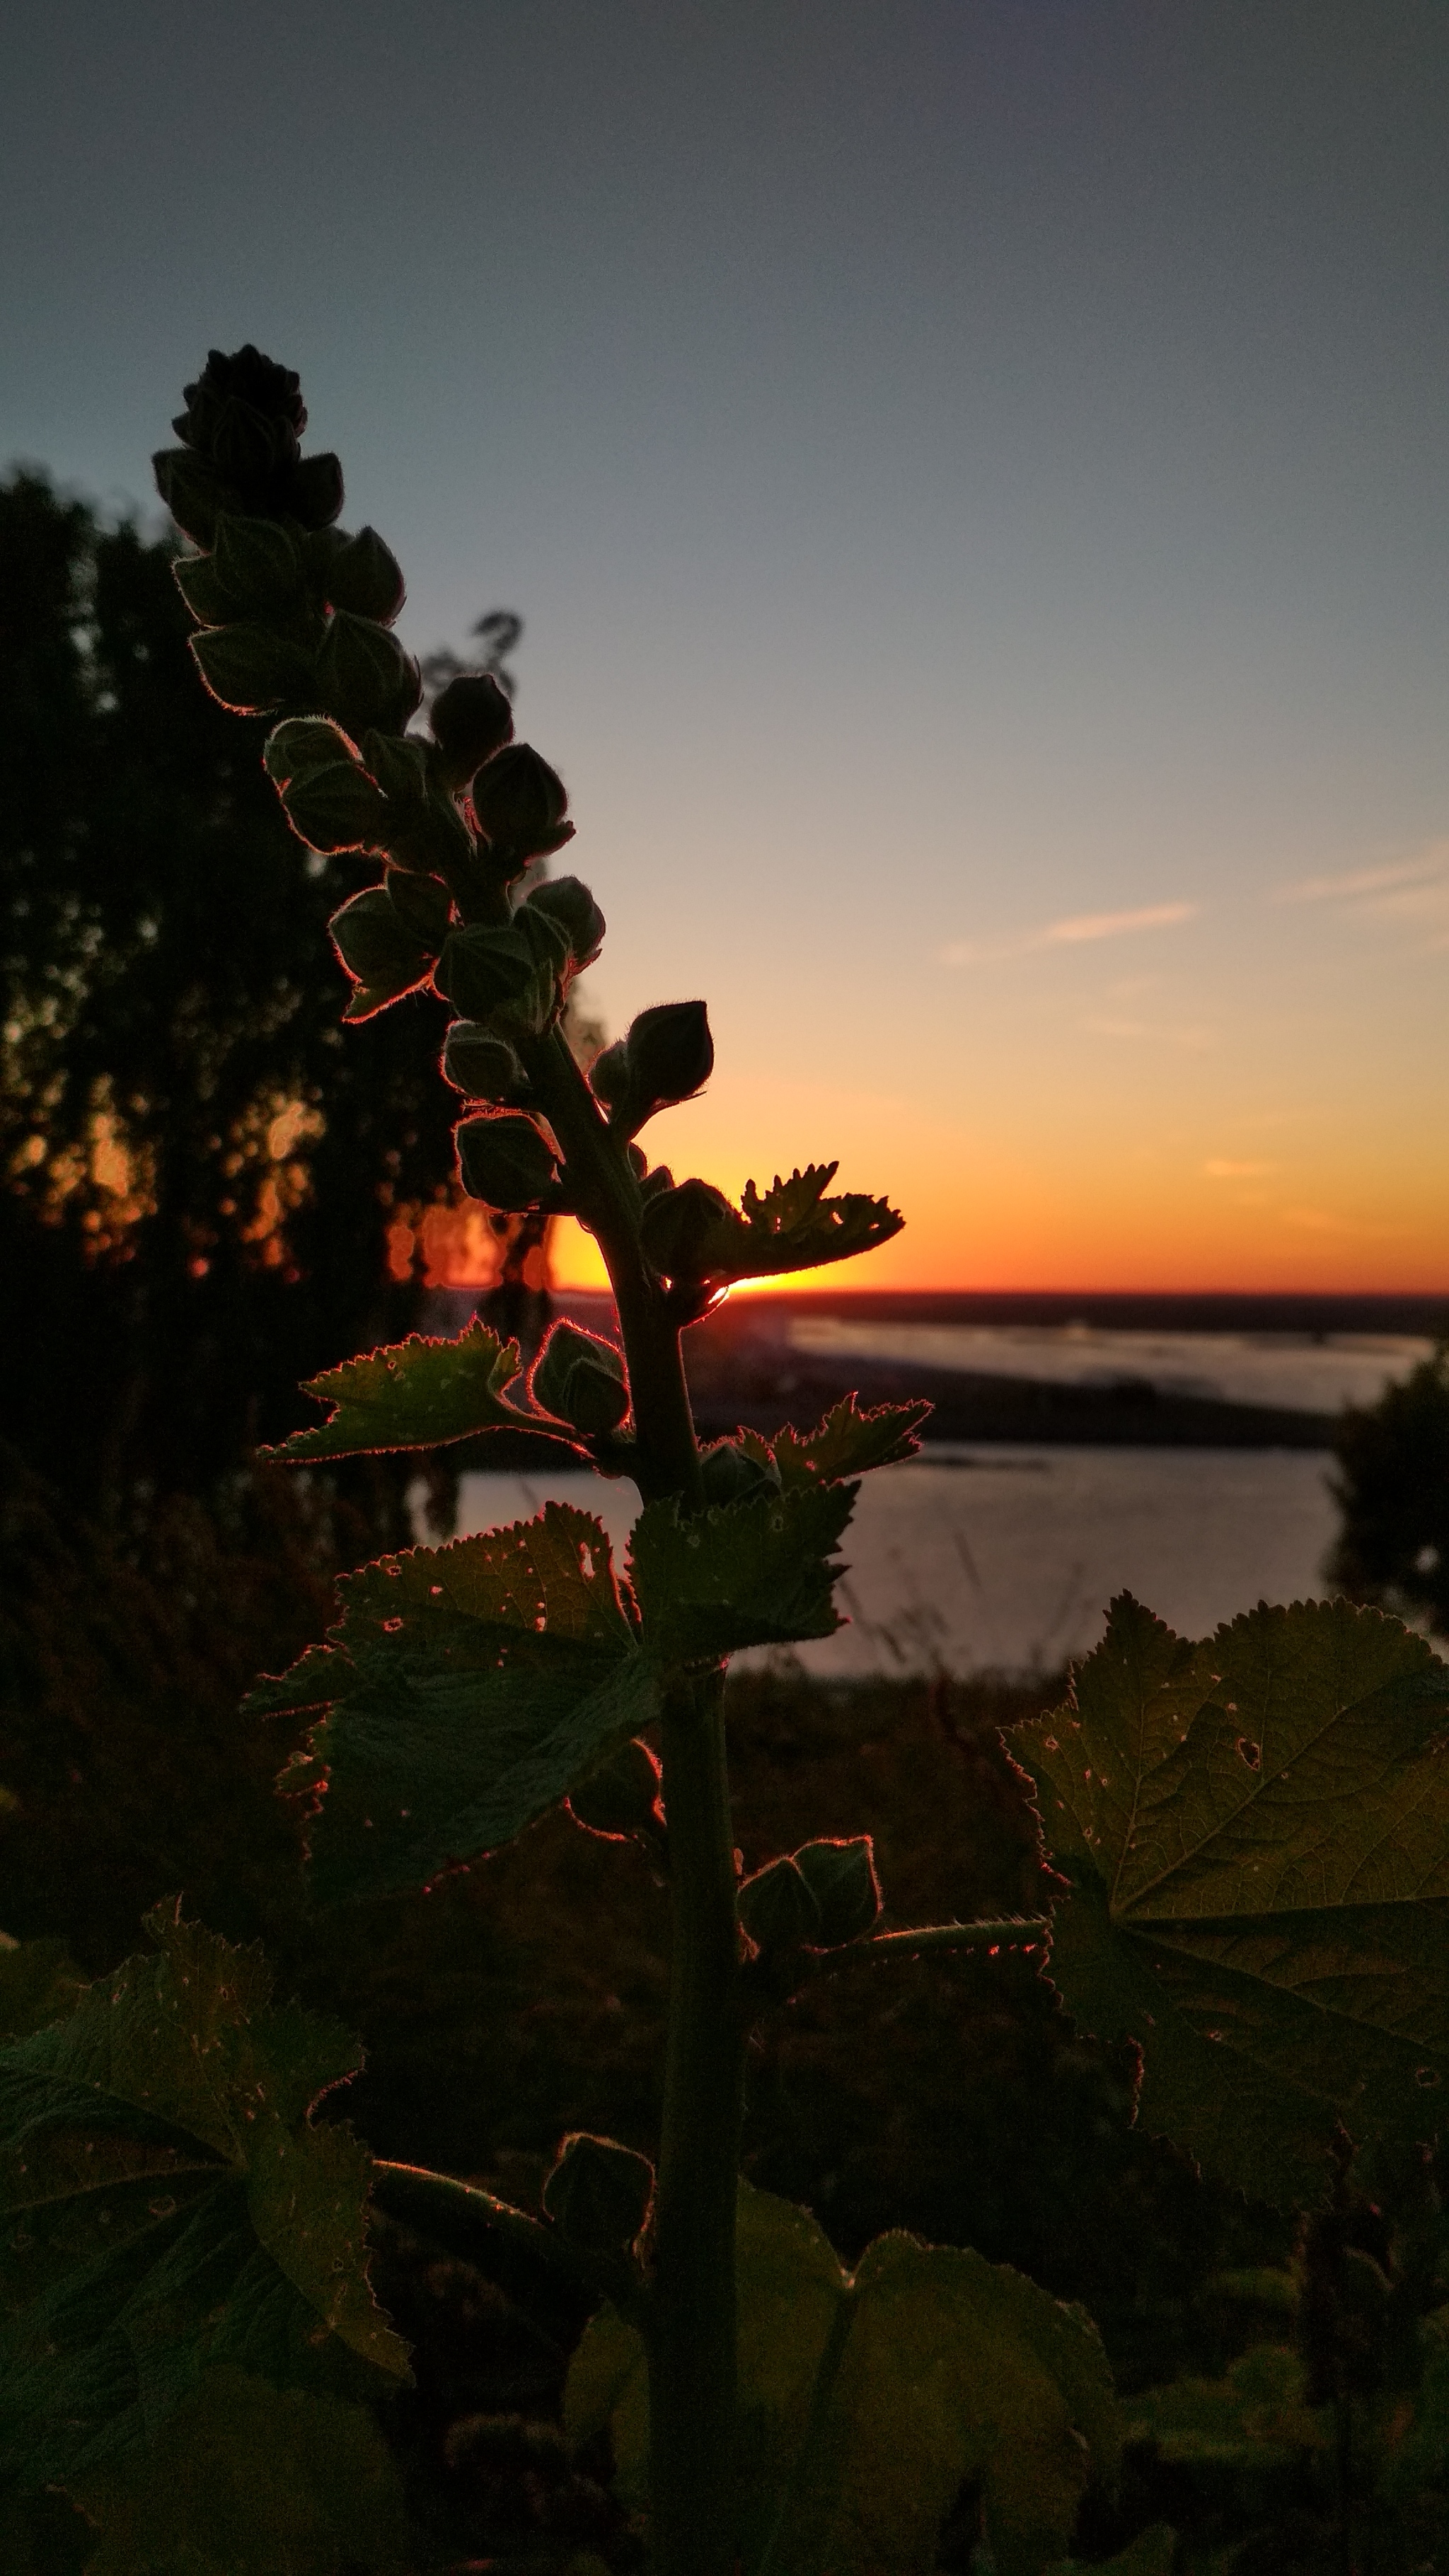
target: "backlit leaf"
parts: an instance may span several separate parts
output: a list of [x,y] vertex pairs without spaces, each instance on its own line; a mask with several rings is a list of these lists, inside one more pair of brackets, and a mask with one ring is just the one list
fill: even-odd
[[857,1476],[874,1468],[906,1460],[918,1452],[920,1430],[933,1409],[929,1402],[860,1409],[852,1393],[835,1406],[813,1432],[801,1433],[788,1426],[772,1441],[774,1457],[786,1487],[809,1481],[828,1481]]
[[779,1644],[831,1634],[841,1623],[832,1601],[832,1584],[841,1569],[832,1556],[852,1512],[857,1486],[806,1482],[783,1492],[766,1490],[686,1519],[673,1499],[647,1504],[631,1535],[630,1577],[642,1616],[644,1648],[658,1660],[714,1658],[750,1645]]
[[83,2476],[141,2443],[194,2391],[207,2368],[233,2363],[285,2386],[312,2382],[339,2347],[395,2376],[406,2376],[406,2351],[374,2305],[366,2276],[367,2155],[346,2130],[309,2121],[322,2095],[357,2071],[361,2055],[340,2029],[295,2007],[273,2008],[263,1960],[159,1909],[146,1925],[158,1947],[85,1991],[70,2018],[0,2051],[0,2296],[0,2469],[30,2488]]
[[1255,2196],[1311,2206],[1326,2188],[1325,2151],[1339,2119],[1357,2138],[1423,2139],[1438,2129],[1449,2076],[1449,1766],[1438,1746],[1449,1725],[1449,1671],[1424,1641],[1383,1615],[1341,1602],[1252,1611],[1200,1644],[1184,1643],[1126,1594],[1113,1604],[1106,1639],[1078,1673],[1071,1703],[1018,1731],[1012,1745],[1037,1784],[1047,1847],[1074,1890],[1055,1918],[1051,1972],[1077,2022],[1106,2039],[1134,2038],[1142,2052],[1141,2119]]
[[795,1170],[787,1180],[777,1176],[769,1190],[761,1194],[752,1180],[746,1186],[739,1211],[721,1217],[704,1265],[709,1276],[732,1280],[780,1275],[833,1262],[877,1247],[900,1231],[905,1220],[885,1202],[854,1193],[829,1198],[825,1195],[839,1165],[832,1163]]
[[552,1502],[539,1519],[429,1549],[388,1556],[338,1583],[341,1616],[325,1648],[311,1647],[286,1676],[259,1684],[246,1704],[251,1713],[328,1711],[284,1783],[318,1795],[311,1836],[315,1885],[324,1902],[417,1886],[512,1839],[655,1713],[655,1678],[618,1591],[608,1538],[597,1519]]
[[519,1373],[519,1350],[474,1319],[456,1340],[437,1340],[415,1336],[339,1365],[306,1383],[304,1391],[334,1408],[327,1423],[298,1431],[261,1456],[288,1461],[445,1445],[488,1429],[531,1427],[531,1416],[505,1402],[504,1389]]
[[[964,2479],[982,2479],[990,2546],[999,2576],[1033,2576],[1065,2546],[1092,2473],[1110,2480],[1118,2457],[1117,2412],[1105,2357],[1092,2323],[1018,2274],[965,2249],[928,2247],[905,2235],[886,2235],[866,2250],[852,2282],[810,2214],[742,2184],[739,2214],[740,2390],[740,2547],[747,2576],[763,2561],[785,2576],[928,2576],[940,2530]],[[569,2373],[564,2420],[576,2441],[608,2427],[624,2500],[642,2507],[647,2500],[648,2398],[642,2343],[608,2308],[590,2322]],[[823,2358],[837,2375],[821,2398],[809,2453],[801,2449]]]

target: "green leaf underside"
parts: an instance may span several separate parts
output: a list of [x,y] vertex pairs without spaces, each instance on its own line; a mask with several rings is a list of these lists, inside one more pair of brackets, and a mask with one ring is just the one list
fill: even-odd
[[645,1649],[660,1661],[714,1658],[748,1646],[790,1643],[831,1634],[841,1623],[832,1601],[832,1584],[842,1570],[832,1556],[851,1514],[858,1486],[810,1481],[779,1493],[767,1491],[684,1519],[673,1499],[646,1505],[631,1534],[629,1574],[641,1614]]
[[810,1433],[799,1433],[787,1425],[768,1446],[756,1434],[742,1434],[745,1446],[762,1459],[772,1455],[787,1490],[799,1485],[855,1477],[874,1468],[904,1461],[918,1453],[919,1434],[934,1407],[928,1402],[860,1409],[854,1394],[848,1394]]
[[147,1920],[159,1954],[134,1958],[84,1993],[70,2018],[0,2051],[0,2299],[0,2471],[31,2488],[84,2476],[146,2440],[215,2365],[237,2365],[283,2386],[314,2381],[338,2345],[394,2376],[407,2376],[406,2350],[374,2305],[365,2267],[369,2155],[345,2127],[308,2124],[320,2096],[358,2071],[361,2056],[344,2032],[295,2006],[272,2007],[265,1963],[161,1908]]
[[1357,2138],[1422,2140],[1439,2128],[1449,2077],[1449,1764],[1438,1747],[1449,1725],[1449,1669],[1400,1623],[1342,1601],[1257,1609],[1198,1644],[1181,1641],[1126,1594],[1112,1605],[1106,1638],[1077,1674],[1073,1703],[1016,1731],[1012,1748],[1036,1783],[1048,1850],[1074,1890],[1055,1918],[1051,1973],[1077,2023],[1105,2039],[1133,2038],[1142,2054],[1140,2118],[1255,2197],[1313,2206],[1327,2187],[1325,2152],[1338,2120]]
[[504,1401],[503,1389],[519,1374],[519,1345],[504,1342],[475,1319],[456,1340],[437,1340],[415,1336],[347,1362],[306,1383],[303,1391],[334,1408],[327,1423],[302,1429],[260,1456],[288,1462],[445,1445],[489,1429],[529,1427],[532,1417]]
[[398,2472],[376,2423],[362,2406],[306,2390],[281,2391],[233,2366],[208,2370],[196,2391],[168,2420],[151,2443],[81,2480],[76,2498],[100,2528],[99,2546],[87,2562],[87,2576],[285,2576],[338,2576],[349,2565],[383,2576],[408,2564],[406,2521]]
[[596,1518],[552,1502],[539,1519],[429,1549],[384,1558],[338,1584],[342,1616],[325,1647],[313,1647],[280,1679],[260,1683],[245,1705],[250,1713],[328,1710],[283,1781],[318,1797],[311,1830],[314,1883],[323,1902],[414,1887],[509,1841],[559,1800],[605,1753],[637,1734],[656,1712],[656,1675],[621,1600],[607,1536]]
[[[1091,2321],[1018,2274],[965,2249],[930,2247],[899,2233],[875,2241],[851,2281],[809,2213],[741,2183],[738,2270],[740,2316],[739,2536],[746,2575],[758,2565],[784,2508],[770,2563],[791,2576],[925,2576],[935,2563],[938,2533],[964,2479],[982,2478],[990,2543],[999,2576],[1033,2576],[1065,2547],[1092,2472],[1110,2478],[1117,2461],[1117,2414],[1106,2359]],[[606,2307],[589,2324],[569,2372],[564,2422],[576,2441],[608,2427],[624,2500],[647,2503],[648,2398],[643,2348],[637,2332]],[[850,2309],[844,2351],[807,2460],[800,2457],[818,2369],[844,2302]]]

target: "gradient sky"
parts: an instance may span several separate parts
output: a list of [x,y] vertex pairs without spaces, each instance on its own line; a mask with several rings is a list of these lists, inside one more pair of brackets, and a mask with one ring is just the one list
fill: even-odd
[[376,522],[405,562],[410,643],[456,642],[486,606],[522,609],[520,727],[562,769],[612,937],[589,990],[614,1031],[649,1000],[704,991],[720,1053],[708,1099],[657,1123],[658,1151],[727,1185],[838,1154],[842,1186],[890,1191],[909,1229],[856,1275],[861,1286],[1449,1287],[1448,165],[1449,9],[1424,0],[391,0],[52,2],[12,16],[0,49],[0,458],[36,460],[112,505],[151,504],[146,458],[208,346],[252,338],[302,372],[315,440],[343,453],[350,523]]

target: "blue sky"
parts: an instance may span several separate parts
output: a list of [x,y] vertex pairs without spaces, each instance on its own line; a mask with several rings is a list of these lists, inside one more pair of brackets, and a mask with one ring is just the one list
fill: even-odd
[[849,1185],[894,1189],[912,1222],[873,1275],[942,1284],[1445,1285],[1449,1278],[1444,982],[1449,950],[1446,489],[1449,16],[1436,5],[1240,0],[733,0],[732,6],[539,0],[107,8],[62,0],[13,21],[3,49],[0,458],[36,460],[113,505],[149,501],[146,457],[209,344],[255,339],[302,372],[317,440],[343,453],[351,521],[374,520],[408,569],[410,642],[455,641],[486,606],[522,609],[520,725],[564,772],[612,937],[592,987],[611,1024],[666,993],[707,992],[721,1049],[710,1100],[671,1121],[670,1160],[725,1181],[838,1152]]

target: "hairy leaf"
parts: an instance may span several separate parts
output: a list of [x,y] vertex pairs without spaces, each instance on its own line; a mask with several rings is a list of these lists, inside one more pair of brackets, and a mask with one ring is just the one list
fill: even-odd
[[832,1585],[841,1568],[832,1559],[859,1490],[854,1484],[806,1483],[785,1492],[766,1490],[684,1519],[674,1499],[647,1504],[631,1536],[630,1576],[642,1616],[644,1648],[658,1660],[716,1657],[750,1645],[784,1643],[831,1634],[841,1623],[832,1601]]
[[384,1558],[339,1583],[340,1618],[325,1648],[312,1647],[285,1676],[261,1683],[245,1705],[252,1712],[328,1711],[284,1782],[318,1795],[311,1836],[316,1889],[325,1902],[417,1886],[512,1839],[654,1715],[655,1679],[621,1599],[606,1534],[597,1519],[552,1502],[539,1519],[451,1543]]
[[787,1426],[773,1441],[773,1455],[786,1488],[811,1481],[839,1480],[911,1458],[919,1450],[919,1432],[933,1409],[929,1402],[860,1409],[852,1393],[835,1406],[814,1431],[802,1434]]
[[290,1461],[444,1445],[492,1428],[531,1427],[531,1416],[505,1401],[503,1390],[519,1374],[519,1345],[504,1342],[475,1318],[456,1340],[437,1340],[414,1336],[342,1364],[305,1383],[304,1391],[334,1408],[327,1423],[299,1430],[262,1457]]
[[1073,1702],[1017,1732],[1012,1744],[1037,1784],[1047,1846],[1074,1891],[1055,1917],[1051,1972],[1077,2022],[1106,2039],[1134,2038],[1142,2054],[1141,2118],[1228,2180],[1259,2197],[1310,2205],[1322,2197],[1335,2121],[1359,2138],[1424,2139],[1440,2125],[1449,2062],[1449,1767],[1437,1746],[1449,1723],[1449,1672],[1424,1641],[1383,1615],[1342,1602],[1257,1609],[1198,1645],[1181,1641],[1126,1594],[1113,1604],[1105,1639],[1077,1675]]
[[[938,2532],[964,2479],[982,2478],[993,2561],[1002,2576],[1032,2576],[1066,2544],[1092,2471],[1110,2479],[1117,2462],[1117,2415],[1108,2369],[1096,2331],[1081,2310],[1061,2305],[1024,2277],[969,2250],[925,2246],[907,2235],[886,2235],[866,2250],[852,2282],[810,2214],[742,2183],[739,2216],[740,2380],[739,2472],[742,2564],[797,2576],[925,2576],[935,2563]],[[608,2426],[624,2498],[641,2506],[647,2499],[648,2398],[643,2349],[637,2333],[606,2308],[589,2324],[569,2374],[564,2419],[576,2441]]]
[[6,2218],[0,2261],[0,2468],[28,2487],[68,2481],[120,2456],[154,2432],[210,2367],[233,2362],[285,2386],[308,2381],[337,2344],[393,2375],[406,2376],[405,2350],[374,2305],[365,2270],[369,2157],[347,2129],[309,2123],[320,2096],[356,2072],[361,2055],[343,2032],[294,2006],[275,2009],[260,1952],[236,1949],[164,1908],[147,1920],[158,1953],[134,1958],[84,1993],[70,2018],[0,2051],[0,2201]]
[[208,2371],[194,2395],[172,2415],[148,2445],[82,2480],[77,2497],[100,2528],[99,2546],[87,2562],[87,2576],[344,2576],[344,2569],[391,2576],[410,2562],[401,2484],[390,2453],[372,2416],[360,2405],[303,2390],[282,2390],[229,2365]]
[[763,1195],[752,1181],[747,1183],[739,1210],[719,1210],[706,1247],[699,1254],[699,1275],[730,1281],[786,1274],[839,1260],[877,1247],[900,1231],[905,1220],[884,1201],[853,1193],[832,1198],[825,1195],[838,1163],[796,1169],[786,1181],[778,1177]]

